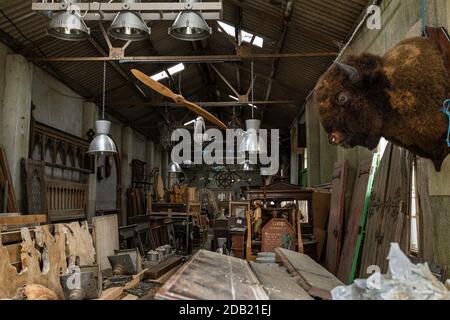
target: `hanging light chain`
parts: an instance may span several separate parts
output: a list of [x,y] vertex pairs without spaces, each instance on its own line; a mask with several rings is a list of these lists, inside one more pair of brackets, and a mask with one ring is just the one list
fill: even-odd
[[251,101],[252,107],[251,106],[252,114],[252,119],[254,119],[254,62],[252,59],[251,64],[251,87],[252,97]]
[[106,65],[106,61],[104,61],[103,80],[103,94],[102,111],[102,120],[106,119],[105,118],[105,113],[106,95],[106,70],[107,66]]

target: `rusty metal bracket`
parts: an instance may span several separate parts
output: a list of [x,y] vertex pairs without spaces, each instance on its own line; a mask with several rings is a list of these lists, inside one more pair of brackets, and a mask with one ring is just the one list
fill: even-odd
[[126,48],[130,45],[132,41],[127,41],[124,46],[120,47],[113,47],[113,46],[109,37],[102,23],[100,22],[99,21],[99,26],[102,32],[104,38],[108,46],[109,50],[109,58],[115,60],[120,60],[125,58],[125,52]]

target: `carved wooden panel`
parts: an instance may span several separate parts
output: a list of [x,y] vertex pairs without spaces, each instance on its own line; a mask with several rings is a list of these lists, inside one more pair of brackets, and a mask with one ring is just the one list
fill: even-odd
[[25,160],[25,158],[22,162],[24,173],[24,180],[26,189],[27,198],[26,196],[27,214],[47,214],[46,190],[45,173],[45,166],[43,161],[33,160],[29,159]]
[[47,188],[47,194],[48,214],[50,221],[56,221],[76,219],[84,219],[86,214],[88,191],[88,185],[84,184],[67,181],[53,180],[47,180],[46,186]]

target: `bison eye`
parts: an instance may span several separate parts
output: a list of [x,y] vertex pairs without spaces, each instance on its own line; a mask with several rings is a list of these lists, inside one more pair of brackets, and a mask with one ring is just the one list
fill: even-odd
[[346,92],[343,92],[339,94],[337,100],[340,105],[344,105],[348,104],[351,98],[351,97],[350,93]]

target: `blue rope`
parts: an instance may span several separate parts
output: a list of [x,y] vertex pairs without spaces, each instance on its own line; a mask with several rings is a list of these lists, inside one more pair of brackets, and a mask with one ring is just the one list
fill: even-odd
[[447,140],[446,141],[449,148],[450,146],[450,99],[446,99],[443,104],[443,109],[442,107],[441,111],[448,116],[449,120],[449,124],[447,136]]

